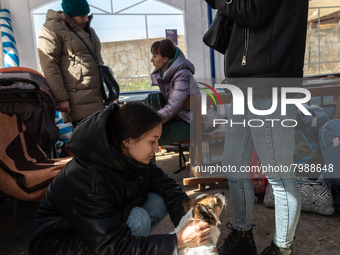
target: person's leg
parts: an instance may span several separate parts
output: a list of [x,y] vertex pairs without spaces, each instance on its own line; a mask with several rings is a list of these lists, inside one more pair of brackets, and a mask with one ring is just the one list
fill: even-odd
[[[227,172],[229,187],[234,214],[234,228],[239,231],[246,231],[252,228],[252,215],[254,200],[254,191],[252,182],[249,173],[244,171],[241,172],[241,167],[249,165],[250,160],[254,147],[250,130],[248,126],[243,125],[243,123],[247,123],[246,116],[238,116],[231,113],[229,116],[226,131],[224,150],[223,155],[222,166],[226,166],[234,169],[236,172],[230,171]],[[232,106],[230,111],[232,113]],[[231,125],[231,120],[233,124]]]
[[148,200],[146,201],[142,207],[149,215],[151,222],[151,231],[155,229],[167,215],[167,207],[162,196],[152,192],[151,193],[150,191]]
[[181,141],[189,140],[190,138],[190,124],[176,116],[168,122],[163,124],[162,130],[162,134],[159,140],[158,139],[159,146],[172,144]]
[[126,223],[130,228],[131,230],[131,234],[134,236],[140,237],[138,236],[146,237],[150,234],[151,226],[151,220],[149,215],[143,208],[139,207],[133,207],[131,211]]
[[149,235],[152,230],[156,228],[165,217],[167,213],[167,208],[163,198],[156,193],[150,192],[148,200],[140,207],[135,207],[131,210],[130,214],[126,223],[130,228],[133,236],[141,236],[145,237]]
[[252,214],[254,202],[254,189],[249,172],[244,171],[243,167],[248,166],[254,147],[250,130],[247,124],[247,116],[243,116],[233,115],[231,108],[226,129],[225,144],[223,155],[222,165],[232,170],[227,172],[230,193],[234,216],[234,227],[230,227],[228,222],[227,227],[232,230],[227,239],[225,239],[224,244],[218,249],[219,255],[256,255],[256,247],[252,232]]
[[[162,130],[162,134],[159,140],[158,139],[159,146],[173,144],[178,142],[181,141],[189,140],[190,138],[190,124],[179,118],[179,117],[175,116],[173,119],[168,122],[163,124]],[[156,164],[156,160],[155,156],[154,156],[151,161]]]
[[[251,128],[254,144],[262,164],[264,171],[267,166],[266,176],[273,187],[275,198],[275,214],[276,224],[275,233],[273,241],[276,246],[283,248],[288,248],[293,242],[295,231],[299,217],[301,208],[301,199],[294,172],[290,168],[293,163],[294,135],[294,127],[284,127],[281,123],[283,119],[288,119],[295,120],[296,114],[296,107],[288,104],[286,116],[281,116],[281,109],[279,100],[277,110],[269,116],[262,116],[254,115],[251,117],[264,120],[264,125],[259,128],[255,127]],[[262,109],[269,109],[271,106],[271,99],[254,99],[254,107],[259,110]],[[286,126],[290,126],[294,124],[293,120],[285,123]],[[265,121],[272,118],[275,122],[269,121]]]

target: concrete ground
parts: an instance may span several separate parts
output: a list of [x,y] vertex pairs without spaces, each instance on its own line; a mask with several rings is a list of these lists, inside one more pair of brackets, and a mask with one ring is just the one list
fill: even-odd
[[[340,254],[340,213],[337,212],[330,216],[324,216],[307,212],[301,212],[301,214],[296,233],[296,238],[293,245],[294,255],[333,255]],[[275,226],[275,210],[264,206],[261,199],[254,205],[253,222],[256,226],[252,229],[257,247],[258,255],[270,244],[274,234]],[[185,170],[178,174],[173,174],[174,169],[178,169],[178,154],[173,152],[157,158],[157,164],[183,187],[183,189],[189,196],[193,198],[202,193],[198,190],[197,186],[182,186],[183,178],[189,177],[189,172]],[[233,214],[229,192],[227,183],[213,183],[208,185],[209,186],[204,193],[215,194],[221,191],[225,193],[228,205],[221,215],[220,218],[222,225],[220,226],[221,234],[218,244],[220,247],[230,232],[226,227],[227,222],[233,223]],[[170,232],[174,228],[168,216],[158,228],[154,230],[152,234],[161,234]]]
[[[294,255],[333,255],[340,254],[340,213],[337,212],[331,216],[323,216],[312,213],[302,212],[298,225],[294,245]],[[6,199],[3,204],[0,204],[0,255],[28,255],[28,250],[29,238],[31,233],[33,219],[39,203],[18,203],[18,210],[17,224],[13,225],[13,200]],[[254,206],[253,219],[253,223],[256,225],[253,230],[258,252],[259,255],[265,247],[269,245],[274,235],[275,219],[275,210],[270,208],[265,207],[260,199]],[[160,167],[180,184],[190,197],[195,197],[201,193],[196,186],[183,186],[182,183],[183,178],[189,177],[189,173],[186,169],[177,175],[172,172],[178,168],[178,153],[172,152],[168,152],[157,158],[157,163]],[[226,196],[228,205],[221,215],[221,234],[218,245],[219,247],[228,235],[230,230],[226,228],[226,222],[233,222],[233,215],[227,183],[214,183],[209,185],[205,193],[214,194],[224,190]],[[163,234],[171,232],[174,228],[168,216],[152,234]],[[188,157],[187,151],[185,156]]]

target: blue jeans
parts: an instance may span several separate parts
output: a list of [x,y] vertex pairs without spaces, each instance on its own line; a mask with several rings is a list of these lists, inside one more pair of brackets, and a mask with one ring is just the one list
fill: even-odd
[[[290,167],[293,162],[294,136],[294,127],[283,127],[280,122],[285,119],[291,119],[295,120],[296,116],[297,110],[295,105],[287,105],[287,112],[285,116],[281,116],[281,100],[278,100],[278,105],[276,111],[269,115],[263,116],[255,115],[249,111],[247,106],[245,106],[245,115],[233,115],[231,109],[226,130],[225,145],[223,156],[223,166],[235,166],[236,172],[228,172],[227,174],[234,214],[234,228],[239,231],[246,231],[252,228],[252,214],[254,202],[254,190],[251,178],[249,172],[240,172],[241,166],[249,166],[250,159],[255,146],[263,167],[264,166],[278,167],[283,166]],[[275,198],[275,220],[276,227],[273,241],[279,247],[288,248],[293,241],[295,232],[301,209],[301,199],[295,176],[293,170],[286,172],[279,170],[264,173],[273,187]],[[253,103],[254,108],[258,110],[266,110],[271,108],[272,104],[271,98],[254,98]],[[261,127],[252,127],[247,124],[251,119],[257,119],[257,121],[251,121],[249,125],[256,126],[260,126],[263,120],[264,125]],[[242,124],[245,120],[245,125],[241,124],[230,126],[230,120]],[[285,121],[283,125],[290,126],[294,125],[293,122]],[[274,121],[265,121],[269,119],[277,119]]]
[[150,192],[149,197],[142,207],[134,207],[131,211],[126,223],[130,228],[133,236],[140,236],[147,237],[153,229],[155,229],[165,217],[167,214],[167,208],[163,198],[159,195],[155,193]]

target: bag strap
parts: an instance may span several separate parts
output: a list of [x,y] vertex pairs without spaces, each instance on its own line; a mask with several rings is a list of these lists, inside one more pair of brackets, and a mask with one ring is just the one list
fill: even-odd
[[[76,56],[73,53],[72,45],[71,40],[70,34],[68,30],[67,32],[67,28],[66,28],[67,40],[67,49],[69,56],[70,60],[74,58]],[[68,26],[68,25],[65,21],[61,21],[64,26],[65,24],[65,27],[69,27]]]
[[81,40],[88,50],[90,54],[91,54],[95,61],[97,65],[98,66],[99,66],[99,62],[97,57],[94,55],[89,47],[80,35],[67,23],[66,24],[66,25],[71,31],[75,33],[80,40]]

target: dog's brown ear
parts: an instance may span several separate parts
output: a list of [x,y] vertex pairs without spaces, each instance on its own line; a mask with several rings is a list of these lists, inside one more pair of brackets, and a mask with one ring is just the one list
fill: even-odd
[[195,201],[196,200],[193,200],[188,197],[183,200],[184,214],[186,214],[192,207]]

